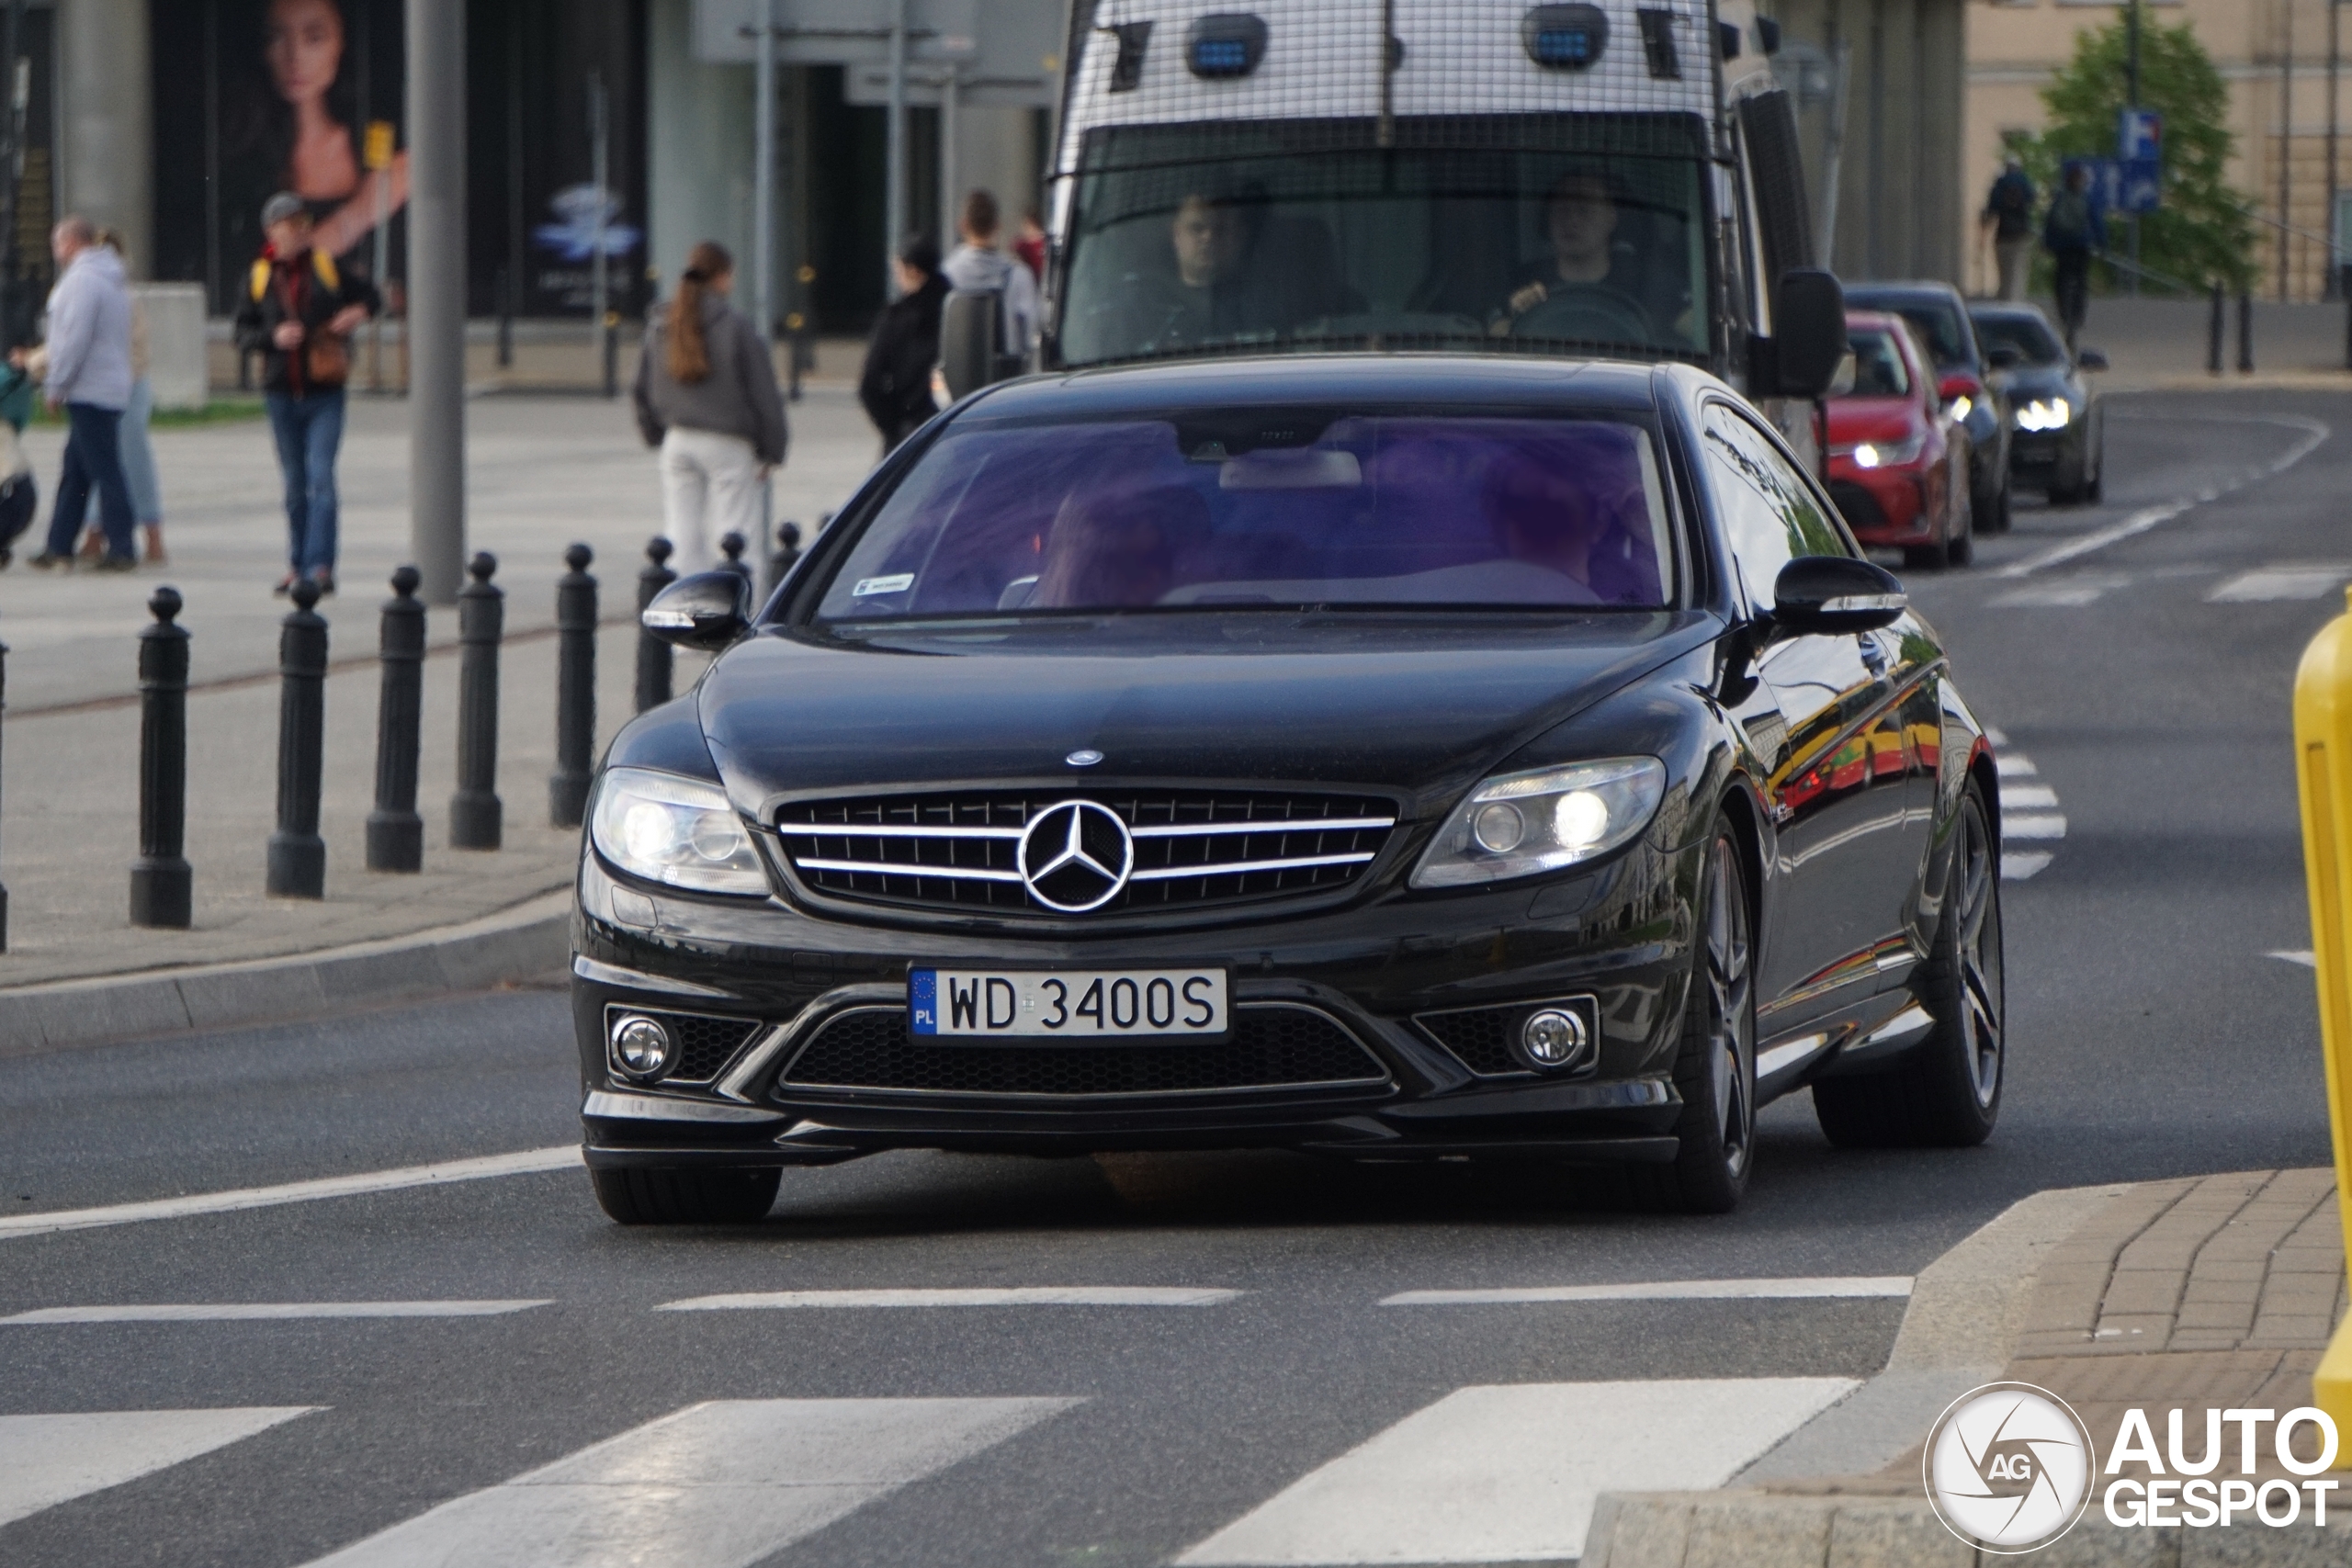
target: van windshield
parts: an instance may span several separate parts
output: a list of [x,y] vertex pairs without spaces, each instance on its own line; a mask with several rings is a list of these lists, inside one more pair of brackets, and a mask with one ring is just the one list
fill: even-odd
[[1069,365],[1278,346],[1499,349],[1706,361],[1710,345],[1702,122],[1690,116],[1583,115],[1399,118],[1390,147],[1374,146],[1375,125],[1364,120],[1299,120],[1110,127],[1088,132],[1081,148],[1060,314],[1058,359]]
[[1085,423],[960,420],[930,446],[861,532],[823,592],[819,615],[830,622],[1110,611],[1193,612],[1310,605],[1657,608],[1671,603],[1676,553],[1669,504],[1649,431],[1618,421],[1236,409]]

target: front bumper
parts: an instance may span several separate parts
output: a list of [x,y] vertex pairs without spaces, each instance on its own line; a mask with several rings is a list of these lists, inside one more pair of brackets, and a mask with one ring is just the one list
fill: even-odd
[[[1697,848],[1662,853],[1646,843],[1579,876],[1435,898],[1377,895],[1351,908],[1216,927],[1087,940],[1031,938],[1003,930],[820,918],[776,899],[752,904],[654,892],[655,924],[645,928],[615,918],[612,874],[591,854],[582,863],[574,928],[573,1014],[582,1074],[585,1156],[592,1167],[822,1164],[905,1146],[1063,1156],[1111,1150],[1282,1147],[1381,1160],[1491,1155],[1597,1162],[1672,1159],[1680,1103],[1669,1081],[1689,974]],[[909,967],[936,964],[969,966],[1226,967],[1236,1023],[1229,1045],[1142,1041],[1010,1045],[914,1043],[903,1035]],[[655,1083],[632,1082],[607,1055],[607,1022],[622,1010],[709,1021],[694,1058]],[[1501,1040],[1541,1000],[1587,1008],[1596,1043],[1575,1066],[1539,1072]],[[1315,1038],[1295,1049],[1251,1050],[1267,1020]],[[1329,1062],[1336,1052],[1351,1069],[1261,1072],[1263,1063]],[[854,1030],[880,1043],[865,1054],[835,1047]],[[1139,1065],[1127,1053],[1181,1053]]]
[[1928,541],[1933,538],[1935,525],[1927,506],[1923,472],[1917,467],[1862,469],[1847,458],[1832,459],[1829,488],[1852,532],[1864,544],[1893,545]]

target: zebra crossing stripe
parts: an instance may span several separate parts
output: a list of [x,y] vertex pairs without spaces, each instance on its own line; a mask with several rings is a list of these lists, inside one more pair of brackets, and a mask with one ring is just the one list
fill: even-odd
[[234,1408],[0,1416],[0,1527],[88,1494],[98,1492],[194,1458],[311,1412],[318,1407],[247,1407]]
[[1853,1379],[1818,1378],[1525,1384],[1464,1387],[1395,1424],[1199,1543],[1176,1561],[1183,1568],[1289,1568],[1294,1565],[1532,1562],[1579,1557],[1595,1498],[1600,1492],[1717,1487],[1808,1419],[1860,1386]]
[[492,1487],[464,1495],[320,1559],[311,1568],[413,1568],[462,1562],[469,1568],[745,1568],[898,1488],[940,1471],[1082,1402],[1068,1398],[849,1399],[715,1401],[688,1406]]

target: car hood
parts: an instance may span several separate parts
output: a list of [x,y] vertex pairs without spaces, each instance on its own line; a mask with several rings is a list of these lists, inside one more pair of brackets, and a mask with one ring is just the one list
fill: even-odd
[[1581,616],[1466,618],[1347,615],[1138,616],[942,627],[834,637],[771,628],[724,653],[697,687],[698,714],[712,757],[737,808],[763,819],[781,797],[888,789],[1075,780],[1069,755],[1091,749],[1104,759],[1089,777],[1234,784],[1355,785],[1396,792],[1412,816],[1437,809],[1532,739],[1648,671],[1701,646],[1721,629],[1711,614],[1622,612]]
[[1848,397],[1832,400],[1828,405],[1827,420],[1828,438],[1835,445],[1885,438],[1906,439],[1920,424],[1917,406],[1908,398],[1875,397]]
[[2025,401],[2036,397],[2062,395],[2073,398],[2081,395],[2072,374],[2064,367],[2024,367],[2006,373],[2001,384],[2003,391],[2014,401]]

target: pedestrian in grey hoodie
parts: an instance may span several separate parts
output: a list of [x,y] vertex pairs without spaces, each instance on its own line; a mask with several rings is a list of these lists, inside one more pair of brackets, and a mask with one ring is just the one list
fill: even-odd
[[133,509],[119,451],[119,426],[132,392],[131,302],[120,257],[97,243],[90,221],[72,214],[56,225],[51,244],[61,274],[48,299],[45,399],[52,408],[63,407],[70,426],[46,548],[29,563],[41,570],[68,564],[92,488],[96,490],[107,552],[95,570],[122,571],[134,568]]
[[941,273],[952,289],[996,293],[1001,296],[1000,348],[1002,354],[1026,359],[1040,312],[1037,282],[1023,265],[996,247],[1000,231],[1000,209],[991,192],[976,188],[965,199],[959,227],[962,242],[945,260]]

